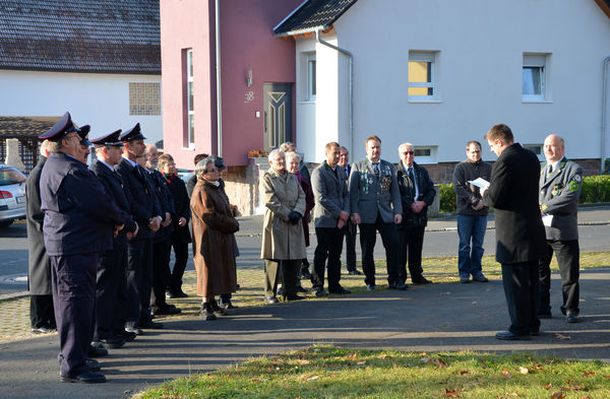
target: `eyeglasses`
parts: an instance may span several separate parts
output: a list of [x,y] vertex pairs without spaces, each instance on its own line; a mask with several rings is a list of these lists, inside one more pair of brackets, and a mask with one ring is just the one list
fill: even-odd
[[209,169],[204,173],[213,173],[218,172],[218,169],[214,168],[210,169]]
[[405,151],[401,154],[406,155],[413,155],[414,153],[414,151]]

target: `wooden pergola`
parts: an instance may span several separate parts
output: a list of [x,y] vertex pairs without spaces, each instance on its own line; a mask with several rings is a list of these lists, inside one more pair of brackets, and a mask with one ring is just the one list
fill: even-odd
[[15,139],[19,140],[19,155],[28,172],[35,166],[38,161],[39,155],[39,142],[37,137],[49,129],[59,120],[60,116],[43,117],[29,116],[0,116],[0,160],[4,161],[6,159],[7,151],[6,139]]

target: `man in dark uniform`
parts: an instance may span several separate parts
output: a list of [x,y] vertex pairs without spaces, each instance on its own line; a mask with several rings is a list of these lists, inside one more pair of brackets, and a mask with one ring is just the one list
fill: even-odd
[[40,158],[38,163],[31,171],[26,184],[26,222],[28,240],[29,258],[28,286],[30,294],[30,316],[32,333],[47,333],[55,331],[56,327],[53,305],[51,282],[51,269],[44,245],[43,232],[43,225],[44,213],[40,208],[41,204],[39,183],[42,169],[50,153],[49,149],[51,145],[51,141],[45,140],[40,145]]
[[122,133],[119,138],[123,143],[123,159],[117,167],[117,171],[121,176],[125,185],[132,196],[131,207],[131,214],[137,223],[140,229],[136,237],[128,242],[128,262],[127,271],[128,293],[128,304],[126,330],[137,334],[142,334],[141,328],[161,328],[160,324],[152,322],[150,311],[150,299],[152,284],[153,264],[152,255],[153,233],[159,230],[163,218],[153,189],[146,178],[147,173],[135,160],[140,156],[144,156],[145,148],[144,142],[145,138],[141,132],[139,122],[134,127]]
[[95,295],[95,275],[101,253],[111,247],[113,231],[122,230],[124,222],[123,215],[106,192],[104,188],[78,157],[82,154],[82,145],[90,145],[82,131],[73,124],[70,114],[66,113],[49,131],[39,137],[54,142],[53,153],[44,165],[40,178],[41,208],[45,213],[44,224],[44,242],[52,268],[53,300],[59,335],[60,345],[59,363],[61,380],[65,382],[97,383],[107,381],[102,374],[90,371],[86,363],[93,322]]
[[[356,243],[357,227],[349,217],[344,228],[345,232],[345,239],[346,267],[349,275],[363,275],[356,267]],[[338,166],[343,169],[345,175],[348,180],[351,172],[351,166],[349,162],[349,152],[346,147],[342,146],[341,145]]]
[[126,332],[124,328],[127,297],[126,269],[127,265],[127,240],[137,234],[138,226],[130,214],[129,192],[124,189],[121,178],[114,169],[121,161],[123,143],[119,139],[120,129],[90,141],[96,146],[96,159],[90,168],[104,186],[119,208],[124,213],[125,221],[125,228],[114,237],[113,248],[106,251],[102,254],[100,264],[97,271],[96,288],[96,301],[95,322],[93,338],[93,346],[101,345],[107,348],[117,348],[123,346],[127,339],[131,340],[135,338],[135,334]]
[[171,304],[167,303],[165,294],[169,281],[170,272],[169,267],[171,251],[171,244],[170,240],[173,229],[172,220],[175,216],[175,209],[174,202],[166,182],[162,175],[157,169],[159,154],[157,149],[154,145],[148,144],[145,151],[146,157],[146,169],[152,182],[164,219],[159,230],[154,234],[153,243],[153,272],[152,293],[150,302],[151,310],[154,315],[162,315],[177,314],[182,311]]
[[503,340],[529,340],[531,335],[539,335],[540,322],[537,316],[537,306],[539,298],[538,263],[544,254],[545,240],[545,233],[540,214],[538,199],[538,183],[540,172],[540,163],[535,154],[514,141],[512,131],[507,125],[499,124],[493,126],[485,136],[491,149],[498,157],[492,168],[490,186],[482,188],[481,193],[485,204],[495,208],[496,240],[496,261],[501,263],[503,284],[511,322],[510,329],[496,333],[496,338]]

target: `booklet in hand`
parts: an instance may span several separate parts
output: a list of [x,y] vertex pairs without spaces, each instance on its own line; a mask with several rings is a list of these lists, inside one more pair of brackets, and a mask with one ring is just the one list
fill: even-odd
[[478,179],[466,181],[469,183],[473,185],[482,189],[485,189],[489,187],[490,183],[486,180],[480,177]]

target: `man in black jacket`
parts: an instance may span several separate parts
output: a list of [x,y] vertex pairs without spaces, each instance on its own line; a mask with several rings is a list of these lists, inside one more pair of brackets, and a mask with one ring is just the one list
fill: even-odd
[[49,149],[51,145],[51,141],[45,140],[40,145],[40,158],[38,163],[31,171],[26,183],[26,225],[27,229],[29,261],[28,286],[30,294],[30,320],[33,333],[47,333],[55,331],[56,327],[55,314],[54,316],[51,282],[51,266],[44,246],[43,229],[44,212],[40,208],[41,203],[39,182],[42,169],[50,154]]
[[126,330],[137,334],[142,334],[141,328],[158,328],[163,327],[158,323],[152,323],[150,308],[150,298],[152,286],[153,270],[152,249],[154,232],[158,231],[163,220],[159,204],[153,188],[146,176],[147,172],[135,160],[140,156],[144,156],[145,148],[144,142],[145,138],[141,132],[139,122],[134,127],[122,133],[119,138],[123,143],[123,158],[116,171],[121,175],[124,184],[132,195],[131,208],[131,214],[138,225],[140,229],[136,237],[128,242],[128,263],[127,270],[128,292],[128,304]]
[[399,273],[400,279],[404,283],[406,279],[406,265],[408,260],[408,267],[413,284],[419,285],[432,283],[423,276],[422,255],[424,236],[428,218],[426,209],[433,203],[436,191],[426,169],[414,162],[415,157],[413,145],[409,143],[399,145],[398,152],[401,160],[397,166],[397,179],[401,197],[403,214],[402,222],[398,229],[401,246],[400,248],[401,260]]
[[137,234],[138,226],[130,214],[131,209],[130,200],[132,194],[125,190],[121,177],[114,169],[121,161],[122,148],[123,144],[119,139],[120,129],[90,141],[95,145],[96,159],[90,169],[98,178],[112,198],[115,203],[125,214],[125,228],[114,237],[113,248],[106,251],[102,254],[96,277],[96,296],[95,319],[93,342],[94,346],[103,346],[107,348],[117,348],[123,346],[126,341],[134,339],[135,334],[124,331],[126,317],[125,310],[127,306],[127,284],[126,277],[128,240]]
[[490,187],[482,189],[482,195],[486,205],[494,207],[497,245],[496,250],[496,261],[501,263],[503,284],[511,322],[510,329],[496,333],[496,338],[503,340],[529,340],[531,335],[539,335],[540,322],[537,316],[538,288],[538,263],[544,254],[545,246],[545,233],[540,214],[538,199],[540,164],[535,154],[514,141],[512,131],[507,125],[499,124],[493,126],[485,136],[491,149],[498,157],[492,168]]
[[457,164],[453,174],[453,184],[456,195],[457,213],[457,224],[459,240],[458,255],[458,270],[461,283],[470,283],[470,275],[474,281],[483,282],[488,282],[482,271],[482,258],[484,251],[483,245],[487,222],[488,207],[484,203],[481,197],[479,187],[471,183],[479,177],[489,182],[491,174],[491,165],[481,160],[481,144],[477,141],[471,140],[466,145],[466,153],[467,159]]

